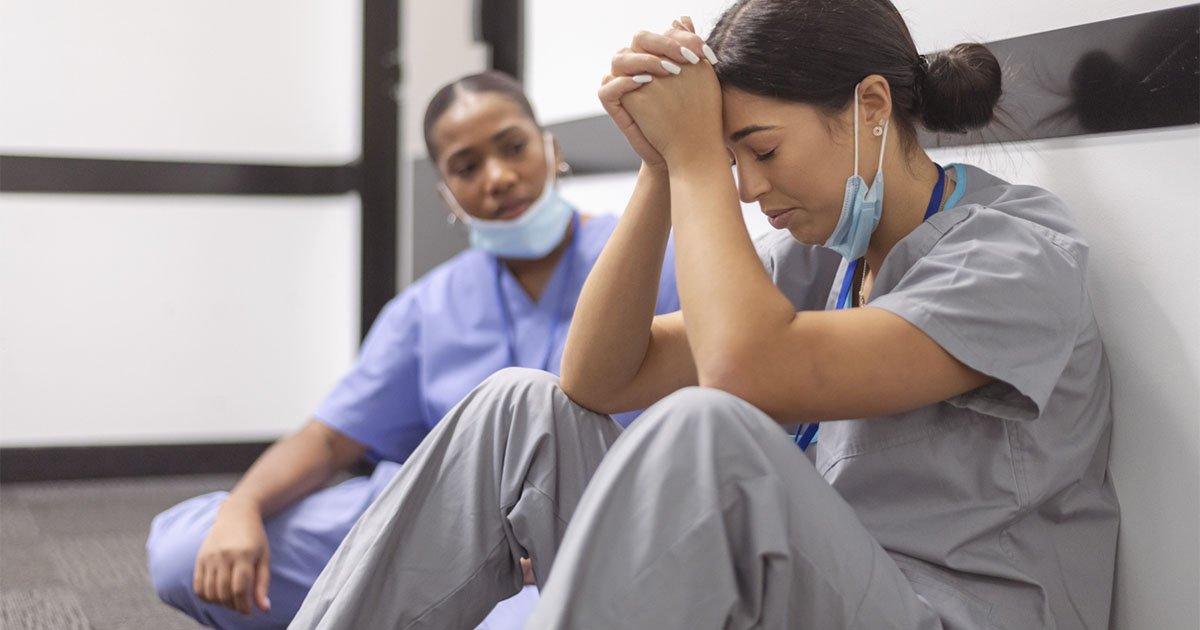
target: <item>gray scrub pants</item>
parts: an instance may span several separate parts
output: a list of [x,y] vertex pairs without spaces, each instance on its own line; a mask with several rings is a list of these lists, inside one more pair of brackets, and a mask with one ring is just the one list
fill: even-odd
[[625,433],[608,417],[583,409],[567,398],[553,375],[526,369],[504,369],[477,388],[438,424],[352,530],[312,588],[290,628],[298,629],[472,629],[498,603],[521,589],[520,556],[529,555],[543,595],[526,628],[610,629],[806,628],[941,629],[938,618],[853,513],[773,420],[746,402],[720,391],[691,387],[671,395],[647,410]]

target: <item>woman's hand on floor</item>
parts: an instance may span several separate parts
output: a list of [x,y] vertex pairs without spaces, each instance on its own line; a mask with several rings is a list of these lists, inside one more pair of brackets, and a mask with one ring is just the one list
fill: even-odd
[[254,508],[226,501],[218,511],[213,527],[201,546],[197,557],[193,587],[201,600],[233,609],[245,615],[251,615],[255,603],[262,612],[271,609],[268,597],[270,552],[261,514]]

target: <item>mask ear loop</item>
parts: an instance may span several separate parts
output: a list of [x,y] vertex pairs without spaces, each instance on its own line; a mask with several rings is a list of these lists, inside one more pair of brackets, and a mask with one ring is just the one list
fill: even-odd
[[460,222],[466,224],[470,222],[467,213],[461,207],[454,196],[443,181],[439,181],[437,185],[437,190],[443,201],[449,209],[450,213],[447,217],[447,223],[451,225]]
[[888,135],[889,120],[885,118],[882,123],[883,129],[883,137],[880,150],[876,175],[876,179],[882,176],[882,167]]

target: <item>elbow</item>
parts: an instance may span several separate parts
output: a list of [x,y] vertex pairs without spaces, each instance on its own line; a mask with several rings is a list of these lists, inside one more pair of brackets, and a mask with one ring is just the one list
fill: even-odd
[[564,361],[559,379],[560,387],[567,396],[572,400],[583,405],[581,401],[587,397],[587,392],[583,385],[582,380],[578,374],[573,370],[569,370]]
[[757,371],[755,367],[762,359],[755,351],[744,345],[731,345],[696,358],[698,382],[699,386],[723,391],[748,401],[752,401]]
[[575,403],[588,409],[605,413],[598,402],[604,400],[603,392],[598,391],[593,383],[590,388],[587,384],[588,379],[581,371],[569,369],[564,360],[559,381],[561,390]]

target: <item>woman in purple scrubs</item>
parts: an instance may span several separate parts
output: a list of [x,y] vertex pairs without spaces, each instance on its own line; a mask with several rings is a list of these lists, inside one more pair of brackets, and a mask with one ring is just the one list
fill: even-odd
[[[472,389],[501,367],[526,366],[558,373],[563,343],[582,284],[615,226],[615,217],[584,217],[560,197],[555,180],[561,161],[554,139],[541,129],[519,84],[509,76],[490,72],[463,78],[439,90],[427,108],[424,127],[427,149],[441,176],[440,190],[453,217],[469,227],[472,247],[435,269],[392,300],[375,320],[356,363],[299,430],[268,448],[230,493],[218,492],[190,499],[160,514],[154,521],[147,545],[151,578],[161,598],[206,625],[223,628],[281,628],[287,626],[310,587],[350,528],[438,420]],[[520,628],[537,597],[532,586],[498,606],[480,628]],[[657,309],[660,314],[679,309],[672,264],[667,264],[661,281]],[[373,474],[322,489],[331,477],[364,459],[378,463]]]

